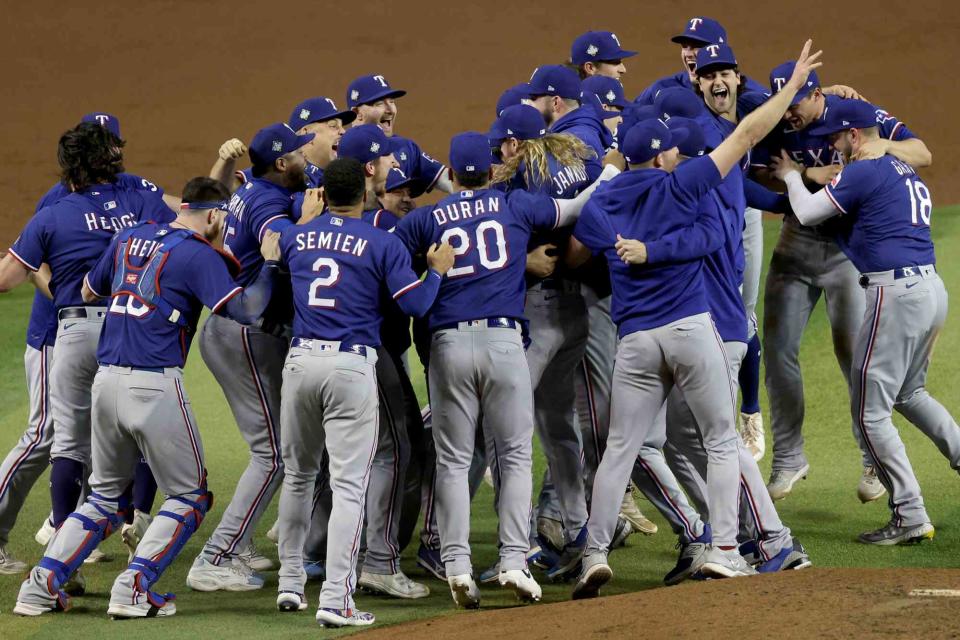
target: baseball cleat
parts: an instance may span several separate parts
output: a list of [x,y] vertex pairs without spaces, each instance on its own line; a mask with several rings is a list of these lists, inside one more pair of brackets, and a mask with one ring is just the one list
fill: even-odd
[[86,582],[84,577],[79,569],[77,569],[70,578],[61,585],[60,588],[63,592],[70,596],[83,596],[85,593]]
[[625,546],[627,538],[634,532],[631,524],[625,518],[618,516],[617,522],[613,537],[610,546],[610,550],[620,547]]
[[450,588],[452,597],[457,607],[468,609],[478,609],[480,605],[480,592],[478,587],[471,574],[460,574],[448,578],[448,584]]
[[136,549],[145,532],[152,522],[152,518],[149,514],[135,509],[133,521],[131,524],[124,524],[121,529],[120,535],[123,542],[128,551],[128,563],[132,562],[135,556]]
[[478,577],[480,583],[489,584],[497,581],[500,572],[499,565],[499,559],[497,562],[480,573]]
[[276,520],[266,534],[267,539],[274,543],[274,544],[278,544],[279,540],[279,520]]
[[794,486],[800,479],[806,479],[808,473],[810,468],[808,463],[799,469],[793,470],[773,470],[767,488],[769,494],[772,500],[776,501],[784,499],[791,493]]
[[705,524],[703,533],[697,538],[690,542],[685,542],[685,536],[682,534],[676,546],[681,550],[676,566],[668,572],[664,578],[664,583],[669,586],[677,584],[688,578],[702,568],[712,541],[712,534],[709,524]]
[[97,547],[84,559],[83,564],[92,564],[109,561],[111,558]]
[[758,412],[753,414],[741,413],[738,428],[739,433],[745,446],[755,461],[759,462],[763,458],[765,451],[765,437],[762,414]]
[[268,571],[275,568],[275,564],[271,559],[260,553],[251,541],[245,549],[238,553],[238,558],[254,571]]
[[0,546],[0,574],[5,575],[11,575],[20,574],[26,572],[29,568],[27,564],[19,560],[8,550],[6,546]]
[[315,616],[318,623],[323,627],[337,628],[347,626],[367,626],[372,625],[375,621],[375,616],[370,613],[349,609],[343,610],[339,609],[319,608]]
[[296,592],[288,591],[279,591],[276,602],[277,609],[282,612],[293,612],[305,610],[308,606],[306,601],[304,595]]
[[886,489],[881,482],[878,476],[874,465],[866,465],[863,469],[862,475],[858,485],[858,498],[862,503],[866,503],[874,501],[886,494]]
[[552,581],[568,580],[581,572],[581,565],[584,551],[586,544],[587,530],[584,525],[580,530],[575,540],[565,546],[558,560],[551,568],[546,571],[546,577]]
[[59,600],[55,600],[50,604],[38,604],[22,602],[18,600],[15,605],[12,611],[16,614],[21,616],[34,617],[40,616],[46,613],[65,610],[59,605]]
[[731,578],[754,575],[758,572],[746,562],[737,549],[724,550],[712,545],[707,553],[700,571],[707,577],[720,578]]
[[792,538],[792,546],[782,550],[774,557],[760,564],[757,568],[757,573],[771,573],[779,571],[796,570],[804,569],[812,566],[812,562],[797,538]]
[[164,602],[161,606],[157,606],[148,602],[136,604],[114,603],[110,603],[107,612],[108,616],[115,620],[119,619],[142,618],[167,617],[175,615],[176,611],[176,605],[172,600]]
[[437,579],[442,581],[446,581],[445,568],[438,549],[431,549],[421,543],[418,549],[417,556],[417,565]]
[[542,597],[542,589],[527,569],[517,570],[501,571],[498,576],[498,581],[501,587],[508,587],[512,588],[518,600],[526,603],[539,602]]
[[541,516],[537,518],[537,533],[540,538],[545,541],[556,550],[562,550],[565,544],[565,530],[562,522],[556,519]]
[[642,514],[635,501],[631,490],[625,493],[620,509],[619,515],[627,521],[631,526],[632,530],[647,535],[655,535],[658,531],[658,526]]
[[303,567],[308,580],[313,581],[323,581],[326,576],[325,567],[322,561],[310,561],[304,560]]
[[195,560],[187,576],[186,583],[192,589],[206,592],[222,590],[227,591],[248,591],[260,589],[264,584],[263,578],[257,574],[241,561],[233,559],[225,559],[221,565],[214,565],[200,555]]
[[863,533],[858,536],[858,541],[862,543],[884,546],[918,544],[926,540],[933,540],[935,533],[933,525],[929,522],[901,527],[891,522],[877,530]]
[[740,543],[738,550],[740,554],[749,565],[755,566],[763,562],[764,560],[760,552],[757,540],[751,539]]
[[572,599],[576,600],[581,599],[594,598],[598,596],[600,588],[612,579],[613,575],[612,569],[605,563],[599,563],[591,566],[582,573],[573,589],[572,595]]
[[56,530],[48,519],[45,519],[43,525],[36,531],[34,538],[39,545],[46,547]]
[[431,592],[427,586],[413,581],[401,571],[391,574],[375,574],[364,571],[361,575],[358,582],[358,586],[368,591],[403,599],[418,599],[428,597]]

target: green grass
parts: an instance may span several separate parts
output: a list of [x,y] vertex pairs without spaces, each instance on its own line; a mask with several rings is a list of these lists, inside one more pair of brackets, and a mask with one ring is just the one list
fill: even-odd
[[[793,496],[778,505],[782,517],[809,550],[816,567],[957,567],[960,545],[960,481],[931,443],[901,419],[897,420],[925,494],[928,510],[939,530],[934,543],[916,548],[870,548],[853,542],[856,533],[883,524],[889,516],[884,502],[861,506],[854,493],[860,472],[859,454],[851,434],[845,386],[834,358],[823,305],[815,313],[804,339],[802,357],[807,402],[806,425],[807,452],[812,466],[809,478],[798,485]],[[299,615],[278,615],[274,606],[276,575],[271,573],[263,591],[239,594],[191,592],[183,583],[187,569],[227,503],[248,456],[222,395],[194,349],[186,374],[186,383],[202,432],[212,488],[218,498],[215,510],[157,586],[159,591],[177,591],[179,613],[170,620],[125,623],[124,631],[135,625],[138,636],[167,638],[228,637],[237,640],[262,637],[307,638],[319,633],[310,610]],[[0,576],[0,638],[103,638],[119,629],[105,615],[110,586],[125,557],[119,538],[105,543],[113,561],[84,569],[90,595],[75,600],[72,612],[25,620],[11,614],[20,580],[14,576]],[[22,371],[23,338],[31,291],[24,288],[0,298],[0,316],[8,319],[0,333],[0,365],[6,374],[0,380],[0,448],[4,453],[21,434],[28,409]],[[656,587],[675,561],[674,539],[662,518],[644,501],[640,507],[661,526],[661,533],[649,538],[632,536],[626,549],[615,552],[611,560],[617,576],[604,593],[611,594]],[[410,603],[358,594],[359,605],[377,614],[379,626],[452,613],[452,603],[444,583],[426,579],[410,559],[416,548],[407,551],[404,569],[413,578],[426,581],[434,592],[428,599]],[[953,319],[941,337],[930,375],[929,390],[956,413],[960,411],[960,391],[952,385],[960,378],[960,330]],[[31,537],[49,509],[46,476],[38,482],[12,534],[11,551],[27,561],[38,561],[41,551]],[[474,503],[472,539],[475,565],[480,571],[494,561],[496,552],[492,491],[484,484]],[[960,240],[960,207],[938,209],[935,215],[935,235],[940,251],[940,271],[950,291],[960,292],[960,266],[947,259],[952,242]],[[495,588],[483,588],[485,608],[513,606],[512,597]],[[259,526],[258,544],[271,555],[275,548],[262,536],[276,516],[276,500]],[[544,585],[544,601],[567,600],[569,586]],[[765,221],[767,256],[775,244],[780,221]],[[310,582],[307,595],[313,604],[320,585]],[[765,476],[769,473],[769,456],[760,463]],[[540,479],[543,461],[538,454],[536,479]],[[418,393],[424,392],[422,378],[417,377]]]

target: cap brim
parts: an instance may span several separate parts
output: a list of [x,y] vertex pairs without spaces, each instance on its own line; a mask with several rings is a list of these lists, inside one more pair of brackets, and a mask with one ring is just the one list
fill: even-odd
[[407,92],[403,90],[387,90],[369,97],[362,102],[356,102],[356,105],[370,104],[386,98],[398,98],[406,95]]
[[670,131],[671,136],[670,140],[671,148],[678,147],[687,140],[690,134],[689,130],[684,127],[679,127],[677,128],[671,128]]
[[716,70],[733,69],[739,65],[728,62],[716,62],[708,64],[703,67],[699,67],[695,69],[695,74],[700,75]]
[[619,53],[618,58],[621,59],[632,57],[637,55],[638,52],[634,51],[626,50],[620,50]]
[[393,184],[387,184],[385,188],[386,191],[389,192],[395,191],[412,185],[416,181],[412,178],[409,177],[397,183]]
[[295,148],[290,151],[296,150],[301,148],[311,141],[315,138],[315,134],[311,133],[302,135],[298,135]]
[[611,111],[604,109],[600,109],[601,114],[601,118],[604,120],[616,118],[618,117],[622,117],[622,112],[615,111]]
[[810,128],[805,131],[810,135],[824,137],[840,131],[842,131],[852,127],[839,127],[835,125],[827,124],[822,124]]
[[692,36],[685,34],[681,34],[675,36],[671,38],[671,42],[675,43],[680,44],[684,41],[688,41],[697,43],[703,45],[713,44],[712,42],[706,39],[701,38]]

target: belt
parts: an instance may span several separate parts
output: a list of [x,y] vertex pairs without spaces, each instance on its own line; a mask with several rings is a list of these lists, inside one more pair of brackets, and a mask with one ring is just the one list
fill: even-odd
[[182,368],[177,366],[163,367],[132,366],[126,365],[121,365],[105,364],[100,366],[113,372],[123,374],[128,374],[132,372],[145,372],[166,375],[180,375],[182,372]]
[[517,320],[507,317],[492,317],[480,319],[456,322],[438,326],[433,329],[434,332],[443,330],[452,329],[464,330],[474,328],[486,326],[488,328],[507,328],[521,330],[521,325]]
[[547,278],[531,286],[530,289],[538,289],[545,291],[558,291],[566,293],[580,293],[580,283],[574,281],[562,278]]
[[359,344],[355,344],[339,341],[330,341],[308,338],[302,338],[294,337],[291,342],[291,347],[297,347],[311,350],[316,349],[323,351],[331,351],[336,350],[346,353],[350,353],[367,357],[368,355],[375,354],[376,350],[371,347]]
[[888,286],[893,284],[898,280],[913,277],[919,277],[923,279],[934,278],[937,274],[936,269],[934,265],[922,265],[920,266],[908,266],[880,272],[875,272],[862,274],[859,279],[860,286],[865,288],[871,286]]
[[257,327],[262,333],[281,338],[287,338],[289,335],[289,327],[282,323],[261,318],[257,325]]
[[58,310],[58,320],[77,319],[81,318],[88,319],[102,319],[106,314],[106,307],[66,307]]

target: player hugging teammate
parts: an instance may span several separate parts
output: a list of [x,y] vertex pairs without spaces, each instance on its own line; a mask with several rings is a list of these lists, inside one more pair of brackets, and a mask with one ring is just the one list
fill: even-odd
[[[29,567],[6,550],[7,539],[30,488],[51,458],[51,517],[36,536],[46,550],[21,585],[14,612],[31,617],[65,609],[84,592],[83,562],[99,558],[98,544],[117,530],[131,553],[110,592],[110,617],[167,617],[177,612],[173,594],[152,590],[213,506],[203,448],[181,373],[195,337],[252,455],[223,512],[190,568],[185,583],[198,592],[260,590],[274,562],[253,545],[257,523],[279,490],[279,517],[267,535],[280,549],[276,609],[293,615],[308,608],[307,581],[322,580],[315,620],[326,627],[371,625],[376,616],[357,607],[356,588],[402,599],[425,599],[432,591],[399,569],[407,543],[419,537],[417,563],[446,584],[456,607],[478,609],[484,583],[497,584],[527,604],[543,599],[542,580],[573,582],[573,599],[596,597],[615,572],[614,552],[632,532],[658,532],[633,502],[634,487],[645,495],[679,538],[677,563],[663,578],[668,586],[690,578],[729,578],[809,567],[812,560],[774,507],[811,471],[802,449],[803,390],[798,361],[800,338],[820,294],[825,295],[838,361],[849,386],[852,429],[862,452],[861,501],[889,494],[890,522],[858,537],[866,545],[907,544],[933,538],[933,525],[891,415],[894,408],[932,439],[954,468],[960,468],[960,439],[954,418],[925,389],[927,366],[948,307],[930,236],[931,194],[916,171],[933,161],[924,143],[898,120],[842,85],[821,86],[809,40],[796,60],[774,67],[768,89],[745,77],[723,26],[708,17],[693,17],[673,40],[680,46],[682,72],[655,81],[631,103],[621,83],[631,55],[612,31],[588,31],[573,41],[568,65],[544,64],[502,94],[488,130],[452,135],[446,166],[395,131],[401,91],[377,73],[359,76],[346,89],[347,111],[322,95],[297,102],[287,122],[262,127],[246,145],[236,137],[223,143],[209,177],[192,179],[179,200],[124,168],[117,118],[97,111],[61,137],[57,152],[63,180],[47,193],[0,265],[0,292],[29,280],[37,288],[25,357],[31,400],[30,427],[0,466],[0,574],[23,574]],[[496,499],[498,560],[476,572],[471,553],[471,499],[488,467]],[[762,249],[760,209],[785,215],[765,288],[766,316],[756,319]],[[773,473],[765,486],[757,464],[766,448],[758,397],[760,349],[762,327],[773,440]],[[427,378],[429,407],[422,413],[409,375],[414,344]],[[533,500],[533,439],[537,435],[547,463],[539,497]],[[433,188],[444,193],[435,204],[416,205]],[[212,312],[197,334],[203,306]],[[151,510],[157,488],[164,503]]]

